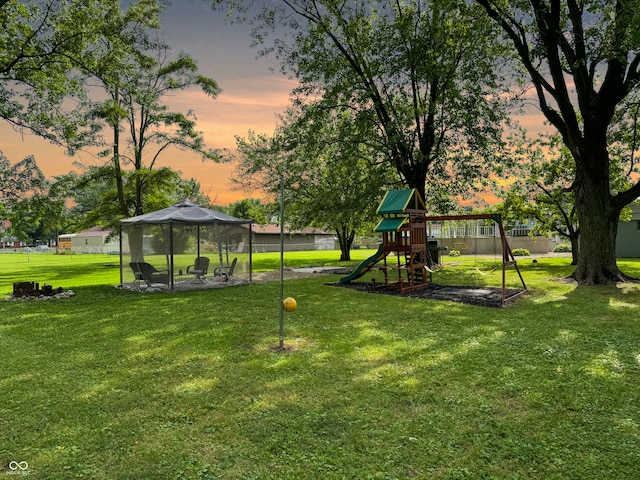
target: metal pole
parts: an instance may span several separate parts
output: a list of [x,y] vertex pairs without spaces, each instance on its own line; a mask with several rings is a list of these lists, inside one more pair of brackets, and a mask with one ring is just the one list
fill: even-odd
[[284,349],[284,307],[283,303],[284,299],[284,176],[281,174],[280,189],[280,264],[280,280],[279,325],[279,348]]
[[252,254],[253,250],[252,237],[253,236],[252,229],[252,224],[250,221],[249,226],[249,282],[252,282]]
[[123,245],[123,241],[122,224],[119,224],[119,242],[120,272],[120,285],[123,285],[123,251],[122,247]]

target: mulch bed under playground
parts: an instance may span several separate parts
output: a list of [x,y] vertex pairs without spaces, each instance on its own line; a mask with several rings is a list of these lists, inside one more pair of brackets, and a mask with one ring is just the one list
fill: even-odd
[[[371,293],[394,295],[415,298],[450,301],[472,305],[492,307],[502,307],[502,288],[483,287],[442,285],[432,284],[425,288],[420,290],[408,292],[401,292],[397,289],[391,288],[374,288],[371,283],[361,282],[351,282],[346,284],[332,283],[327,285],[344,287],[364,292]],[[515,289],[506,289],[506,297],[508,298],[521,292],[521,290]]]

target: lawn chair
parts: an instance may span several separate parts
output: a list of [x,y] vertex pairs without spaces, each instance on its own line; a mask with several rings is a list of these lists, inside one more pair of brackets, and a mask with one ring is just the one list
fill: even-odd
[[230,265],[216,267],[214,270],[214,276],[221,276],[224,281],[228,281],[231,276],[232,276],[237,263],[237,257],[233,259]]
[[169,286],[170,278],[168,270],[164,270],[160,271],[151,265],[145,262],[132,262],[129,264],[133,271],[135,276],[134,285],[136,285],[143,280],[148,286],[150,286],[155,283],[161,283]]
[[210,262],[210,259],[207,257],[197,257],[194,261],[194,265],[188,266],[186,270],[187,274],[192,274],[196,276],[196,280],[199,280],[207,274]]

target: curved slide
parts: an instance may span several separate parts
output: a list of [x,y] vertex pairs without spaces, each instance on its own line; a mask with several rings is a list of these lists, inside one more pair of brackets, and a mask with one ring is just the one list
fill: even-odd
[[382,243],[376,253],[362,262],[352,273],[347,276],[340,279],[340,283],[348,283],[353,280],[359,278],[369,271],[374,265],[384,258],[386,254],[384,252],[383,245]]

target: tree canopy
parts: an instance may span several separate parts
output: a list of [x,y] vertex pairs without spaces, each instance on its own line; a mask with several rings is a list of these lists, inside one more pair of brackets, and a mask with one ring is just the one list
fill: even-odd
[[191,112],[170,111],[162,101],[167,94],[198,86],[209,96],[215,97],[220,89],[215,81],[199,74],[196,61],[187,54],[172,55],[170,47],[161,40],[159,35],[162,6],[158,0],[140,0],[133,3],[125,10],[121,10],[119,1],[108,1],[109,14],[104,16],[100,10],[101,1],[93,2],[96,18],[103,18],[89,48],[84,50],[75,65],[80,74],[76,77],[89,90],[101,89],[107,98],[102,102],[88,101],[86,106],[87,118],[111,132],[112,138],[106,140],[102,135],[94,137],[94,144],[113,147],[103,151],[103,155],[110,158],[110,168],[106,169],[115,178],[115,198],[111,199],[117,206],[120,218],[146,213],[153,192],[171,178],[176,172],[158,168],[157,159],[171,147],[200,153],[204,159],[219,159],[218,152],[208,149],[201,134],[196,128],[195,115]]
[[[156,205],[159,197],[153,197],[159,189],[176,184],[178,172],[159,166],[159,156],[171,152],[170,147],[199,153],[205,159],[219,160],[219,152],[209,149],[197,128],[195,115],[190,111],[170,111],[163,101],[167,94],[198,86],[207,96],[214,97],[220,92],[217,83],[199,73],[196,61],[187,54],[174,55],[160,37],[162,0],[135,0],[122,10],[118,0],[39,0],[25,3],[9,0],[0,5],[0,19],[3,29],[0,33],[0,116],[18,128],[28,128],[37,134],[66,147],[71,154],[80,148],[103,149],[102,156],[108,158],[105,164],[97,167],[101,179],[112,174],[114,198],[108,190],[95,212],[103,211],[105,202],[113,201],[119,213],[100,219],[100,225],[116,222],[120,218],[143,213],[150,205]],[[94,171],[82,181],[96,177]]]
[[349,111],[335,112],[312,103],[288,111],[273,136],[250,134],[248,138],[238,140],[239,159],[236,172],[236,182],[245,189],[258,188],[269,193],[279,200],[281,178],[285,185],[286,221],[295,227],[312,226],[335,231],[339,242],[342,260],[349,260],[351,246],[357,234],[374,221],[376,207],[384,192],[385,187],[391,182],[386,164],[377,163],[376,150],[356,140],[359,136]]
[[[607,284],[628,278],[617,267],[615,249],[617,225],[621,210],[640,195],[640,183],[637,179],[626,188],[619,190],[612,185],[612,158],[608,132],[620,118],[633,114],[634,109],[628,110],[625,100],[637,91],[640,80],[640,2],[636,0],[606,0],[597,2],[528,0],[505,1],[501,0],[476,0],[501,28],[507,40],[512,44],[532,86],[540,108],[546,119],[558,132],[571,155],[575,166],[575,175],[572,185],[580,228],[580,253],[574,277],[580,284]],[[630,153],[628,171],[638,172]]]
[[49,195],[49,184],[32,155],[12,165],[0,151],[0,223],[9,220],[11,233],[22,240],[33,238],[35,233],[39,230],[44,234],[46,230],[55,231],[59,219],[60,205],[56,200]]
[[502,177],[512,179],[497,190],[498,197],[502,199],[503,203],[495,207],[505,218],[534,221],[533,229],[537,234],[561,236],[571,243],[572,264],[577,265],[580,247],[579,242],[579,229],[575,203],[571,187],[575,176],[571,156],[567,149],[557,135],[547,135],[532,141],[524,135],[515,145],[515,161],[499,170]]
[[[491,31],[494,27],[476,6],[457,0],[407,0],[391,2],[320,0],[287,0],[280,2],[256,2],[258,13],[254,19],[256,41],[263,44],[263,55],[274,54],[281,62],[283,71],[301,83],[293,93],[294,104],[303,104],[311,100],[330,110],[348,109],[362,143],[379,151],[378,158],[392,166],[401,180],[437,205],[447,205],[452,196],[468,191],[474,179],[487,179],[489,175],[481,175],[488,159],[497,156],[501,148],[501,121],[505,120],[504,97],[496,90],[503,81],[495,62],[500,47]],[[279,36],[270,43],[273,28]],[[238,6],[252,2],[226,2]]]
[[78,121],[77,116],[64,114],[71,103],[64,104],[70,97],[80,101],[82,93],[77,84],[66,75],[72,67],[72,60],[86,45],[86,29],[91,28],[91,23],[81,20],[83,2],[79,0],[43,0],[28,2],[4,1],[0,9],[0,107],[0,117],[18,129],[28,129],[45,138],[73,149],[83,140],[83,131],[90,128]]

